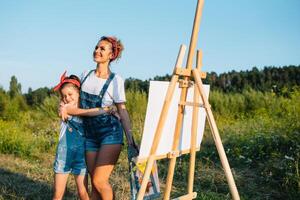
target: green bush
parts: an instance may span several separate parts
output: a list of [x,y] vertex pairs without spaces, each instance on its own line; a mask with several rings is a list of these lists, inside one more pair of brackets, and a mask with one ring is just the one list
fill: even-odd
[[44,113],[44,115],[52,119],[57,119],[58,117],[58,113],[59,97],[55,95],[51,95],[50,97],[46,97],[41,105],[38,106],[38,110],[43,113]]
[[48,138],[43,136],[35,136],[28,130],[23,129],[20,125],[20,122],[9,122],[1,120],[0,121],[0,152],[2,153],[9,154],[13,154],[22,157],[32,158],[37,157],[42,153],[44,153],[50,149],[52,145],[51,144]]
[[29,107],[28,106],[23,96],[21,95],[17,95],[11,98],[10,96],[3,92],[0,92],[0,117],[5,120],[18,120],[18,116],[20,112],[22,112],[27,111]]
[[9,102],[9,98],[8,94],[7,96],[5,92],[0,90],[0,117],[2,118],[4,117],[4,113]]

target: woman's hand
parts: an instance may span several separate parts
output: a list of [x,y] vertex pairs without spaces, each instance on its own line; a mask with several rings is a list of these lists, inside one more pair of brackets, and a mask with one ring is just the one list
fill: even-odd
[[110,106],[108,112],[107,110],[108,113],[114,115],[119,121],[121,118],[116,107],[114,106],[111,107]]

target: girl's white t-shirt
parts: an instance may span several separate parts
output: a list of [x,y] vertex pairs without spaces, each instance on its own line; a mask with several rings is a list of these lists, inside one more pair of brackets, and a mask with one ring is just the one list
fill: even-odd
[[[125,91],[124,85],[124,81],[120,75],[116,74],[115,75],[111,82],[110,83],[108,88],[103,97],[102,102],[102,107],[109,106],[113,105],[113,103],[121,103],[126,102]],[[107,79],[100,78],[96,76],[95,72],[92,72],[86,79],[84,83],[81,86],[81,90],[90,94],[99,95],[101,90],[103,87]],[[84,72],[81,76],[81,82],[87,76],[88,72]]]

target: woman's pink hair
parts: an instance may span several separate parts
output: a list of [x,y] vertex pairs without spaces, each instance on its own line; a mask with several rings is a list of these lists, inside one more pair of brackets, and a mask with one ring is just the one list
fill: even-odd
[[110,36],[102,36],[100,39],[100,41],[107,41],[111,43],[112,47],[112,55],[113,55],[111,60],[109,61],[113,61],[120,58],[121,56],[122,50],[123,52],[124,47],[120,40],[119,41],[116,37]]

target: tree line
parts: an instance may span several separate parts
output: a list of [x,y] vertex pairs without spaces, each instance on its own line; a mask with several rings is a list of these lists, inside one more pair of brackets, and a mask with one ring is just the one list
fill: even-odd
[[[285,95],[300,85],[300,65],[297,66],[291,65],[290,66],[276,67],[265,67],[260,70],[256,67],[254,67],[250,70],[236,72],[235,70],[219,74],[215,72],[208,72],[206,78],[202,81],[206,84],[210,84],[211,90],[216,90],[224,92],[236,92],[241,93],[247,89],[251,89],[263,92],[273,92],[280,95]],[[53,92],[52,88],[45,87],[34,90],[29,88],[27,93],[23,94],[21,92],[21,85],[15,76],[11,76],[9,91],[6,92],[3,88],[0,87],[0,113],[4,108],[5,102],[11,99],[17,99],[18,104],[24,109],[26,109],[26,104],[30,106],[36,106],[41,104],[45,98],[51,95],[58,95]],[[172,75],[167,74],[163,76],[155,76],[154,78],[146,80],[142,80],[131,77],[125,80],[125,89],[128,91],[138,91],[148,93],[149,84],[151,80],[162,81],[168,81],[171,79]]]
[[[209,84],[212,90],[219,90],[225,92],[237,92],[241,93],[246,89],[252,89],[258,91],[264,92],[268,92],[272,91],[278,94],[283,92],[285,90],[290,91],[296,86],[300,86],[300,65],[296,66],[292,65],[289,66],[277,67],[272,66],[268,67],[264,67],[261,71],[257,67],[253,67],[251,70],[241,71],[238,72],[234,70],[219,74],[215,72],[208,72],[206,78],[202,81],[206,84]],[[156,76],[152,79],[146,80],[145,81],[138,79],[132,78],[126,79],[125,84],[126,89],[138,90],[143,91],[147,93],[149,86],[149,81],[153,80],[162,81],[168,81],[171,79],[171,75],[167,74],[163,76]]]

